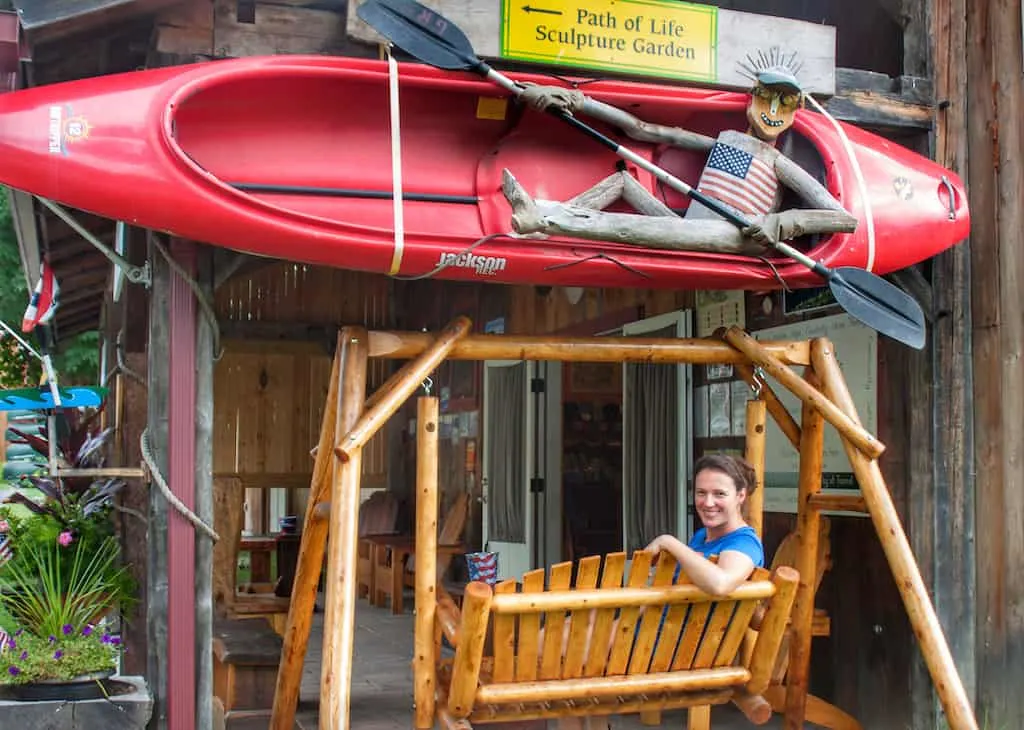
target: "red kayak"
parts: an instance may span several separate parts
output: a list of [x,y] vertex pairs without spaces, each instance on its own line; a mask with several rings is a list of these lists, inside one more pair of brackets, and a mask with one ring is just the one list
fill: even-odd
[[[821,285],[821,280],[802,265],[780,256],[767,261],[747,256],[643,249],[627,245],[554,238],[540,240],[509,236],[511,209],[501,192],[501,171],[507,167],[533,197],[565,201],[616,171],[617,156],[549,116],[504,101],[502,90],[470,74],[445,72],[417,64],[399,64],[404,237],[396,246],[387,63],[381,61],[339,57],[270,56],[238,59],[92,78],[0,95],[0,183],[110,218],[249,253],[335,267],[410,276],[574,286],[742,289]],[[968,237],[969,217],[963,183],[954,173],[903,147],[849,125],[843,125],[863,174],[875,229],[872,242],[852,162],[831,119],[801,109],[792,130],[808,153],[800,160],[860,222],[855,233],[820,237],[802,248],[827,266],[857,266],[882,274],[929,258]],[[597,81],[583,87],[592,98],[627,109],[644,120],[681,126],[713,136],[724,128],[745,129],[746,94],[623,81]],[[685,180],[696,181],[705,162],[704,155],[622,139],[624,145]],[[635,178],[675,210],[686,208],[686,197],[657,186],[649,173],[632,168]],[[549,77],[514,73],[514,79],[550,83]]]

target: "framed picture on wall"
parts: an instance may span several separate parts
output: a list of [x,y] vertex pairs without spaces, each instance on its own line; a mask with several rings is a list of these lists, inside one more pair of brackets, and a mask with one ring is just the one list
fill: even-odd
[[598,363],[574,362],[567,365],[567,387],[566,400],[572,400],[574,396],[616,395],[621,393],[622,385],[622,372],[621,363]]

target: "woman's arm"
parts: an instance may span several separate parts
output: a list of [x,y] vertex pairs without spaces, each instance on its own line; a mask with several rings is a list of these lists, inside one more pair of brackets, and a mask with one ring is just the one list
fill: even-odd
[[680,565],[682,570],[697,587],[709,594],[718,597],[727,595],[735,590],[749,578],[755,567],[753,560],[743,552],[727,550],[720,554],[717,564],[707,559],[700,553],[687,546],[672,535],[660,535],[645,549],[657,553],[664,551],[673,556]]

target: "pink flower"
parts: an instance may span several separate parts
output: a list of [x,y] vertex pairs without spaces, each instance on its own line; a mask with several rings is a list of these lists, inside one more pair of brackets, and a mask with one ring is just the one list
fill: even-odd
[[0,534],[9,532],[10,526],[7,520],[0,520]]
[[73,540],[73,534],[69,531],[64,531],[60,533],[58,538],[58,542],[61,546],[66,547],[71,544]]

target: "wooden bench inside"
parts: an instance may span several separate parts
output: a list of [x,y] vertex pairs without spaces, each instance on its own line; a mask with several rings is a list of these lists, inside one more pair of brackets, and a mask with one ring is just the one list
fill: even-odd
[[625,552],[585,558],[577,564],[563,563],[524,575],[521,585],[509,580],[490,588],[486,583],[472,582],[466,588],[461,610],[443,593],[437,606],[438,627],[455,649],[454,658],[439,663],[436,712],[444,727],[468,728],[478,724],[532,719],[643,713],[735,702],[742,707],[767,690],[789,617],[799,577],[793,568],[759,569],[731,595],[716,599],[692,585],[684,574],[675,575],[677,563],[662,556],[651,579],[652,553],[637,551],[627,572]]
[[228,730],[254,730],[268,726],[272,708],[277,674],[282,648],[281,638],[266,622],[257,620],[220,619],[213,623],[213,660],[215,707],[215,715],[223,719],[223,726],[218,721],[217,726]]

